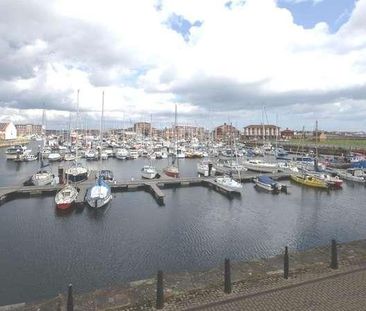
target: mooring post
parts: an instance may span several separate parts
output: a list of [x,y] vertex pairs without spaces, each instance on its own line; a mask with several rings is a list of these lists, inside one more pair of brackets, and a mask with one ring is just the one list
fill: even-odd
[[230,294],[232,290],[231,283],[231,273],[230,260],[229,258],[225,258],[224,273],[224,291],[226,294]]
[[337,244],[335,239],[332,239],[331,244],[331,263],[330,267],[333,269],[338,269],[338,263],[337,248]]
[[208,176],[211,176],[212,169],[213,165],[214,164],[210,163],[208,165]]
[[163,271],[159,270],[157,274],[157,279],[156,304],[156,309],[162,309],[164,306],[164,296],[163,277]]
[[284,260],[284,279],[288,279],[289,273],[289,261],[288,248],[286,245],[285,249]]
[[67,311],[72,311],[74,310],[73,295],[72,284],[69,284],[68,289],[67,306]]

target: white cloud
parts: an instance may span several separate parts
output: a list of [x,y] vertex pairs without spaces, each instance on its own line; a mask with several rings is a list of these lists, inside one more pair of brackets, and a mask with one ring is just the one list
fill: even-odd
[[[362,101],[366,95],[366,36],[366,0],[359,0],[347,23],[343,25],[337,33],[330,33],[327,23],[320,23],[310,30],[294,24],[292,15],[287,9],[279,8],[274,0],[234,0],[229,8],[225,6],[226,0],[161,0],[160,10],[156,9],[156,0],[126,1],[57,0],[47,1],[4,0],[2,14],[0,11],[0,64],[3,69],[0,73],[0,104],[4,117],[18,108],[29,108],[21,116],[30,115],[45,104],[56,118],[56,111],[72,109],[75,105],[76,90],[81,88],[81,110],[90,110],[90,117],[96,118],[100,109],[100,95],[103,88],[106,93],[106,115],[111,118],[133,117],[138,118],[152,114],[168,121],[174,108],[174,103],[179,102],[182,118],[200,118],[209,110],[223,116],[238,110],[244,118],[252,116],[254,111],[265,105],[274,111],[285,106],[288,113],[297,113],[300,104],[312,109],[311,103],[324,110],[331,108],[338,117],[345,112],[335,108],[351,100]],[[193,23],[199,20],[203,25],[191,28],[188,42],[176,31],[168,27],[166,22],[173,13]],[[18,10],[16,4],[21,5],[23,10]],[[251,121],[243,119],[243,125]]]

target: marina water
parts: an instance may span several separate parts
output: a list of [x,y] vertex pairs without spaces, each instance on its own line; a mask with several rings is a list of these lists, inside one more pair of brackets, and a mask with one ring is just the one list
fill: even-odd
[[[16,199],[0,206],[0,277],[2,284],[0,291],[0,305],[35,300],[52,297],[65,290],[68,283],[73,283],[77,293],[120,284],[127,281],[153,277],[158,269],[163,269],[166,273],[203,270],[221,264],[226,256],[238,262],[282,253],[284,246],[288,245],[290,249],[301,250],[328,243],[333,237],[342,242],[365,238],[366,228],[363,221],[366,216],[365,202],[366,190],[363,185],[345,183],[342,190],[330,192],[306,188],[291,183],[290,194],[273,195],[256,190],[250,182],[243,187],[241,198],[231,200],[212,190],[201,187],[192,187],[162,190],[165,194],[165,206],[158,206],[151,195],[142,191],[117,193],[108,207],[101,210],[94,210],[87,207],[62,215],[56,212],[53,196]],[[19,163],[7,161],[4,156],[5,149],[0,149],[0,186],[18,185],[37,170],[40,162]],[[117,180],[139,178],[141,167],[149,161],[142,159],[124,161],[109,159],[103,165],[113,171]],[[196,176],[196,160],[180,160],[181,176]],[[158,160],[154,163],[158,169],[167,165],[167,160]],[[89,162],[89,168],[98,167],[98,162]],[[53,172],[57,173],[58,164],[52,164]]]

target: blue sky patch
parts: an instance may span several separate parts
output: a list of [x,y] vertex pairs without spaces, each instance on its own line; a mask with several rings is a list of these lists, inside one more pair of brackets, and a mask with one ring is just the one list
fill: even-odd
[[192,24],[190,21],[186,20],[183,16],[173,13],[169,18],[167,22],[167,25],[172,29],[178,33],[187,41],[189,40],[190,33],[190,29],[193,27],[199,27],[203,24],[202,23],[201,21],[196,21]]
[[304,27],[305,28],[313,28],[318,22],[326,22],[329,26],[329,28],[332,33],[337,32],[340,27],[346,22],[347,22],[355,6],[356,0],[324,0],[319,2],[315,2],[311,0],[296,1],[294,0],[278,0],[278,6],[280,7],[289,9],[293,15],[295,23]]

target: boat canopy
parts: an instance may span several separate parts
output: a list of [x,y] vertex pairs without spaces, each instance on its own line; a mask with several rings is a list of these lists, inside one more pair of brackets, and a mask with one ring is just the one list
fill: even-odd
[[259,176],[258,179],[260,182],[268,184],[272,184],[276,182],[271,178],[269,176],[265,176],[265,175],[263,176]]

